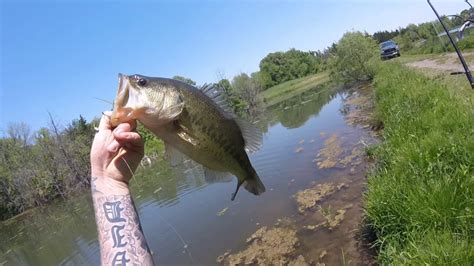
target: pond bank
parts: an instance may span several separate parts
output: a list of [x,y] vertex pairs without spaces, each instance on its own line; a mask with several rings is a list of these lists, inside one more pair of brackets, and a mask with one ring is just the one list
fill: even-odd
[[394,62],[386,62],[378,67],[374,82],[377,116],[384,123],[383,144],[372,150],[378,161],[378,168],[369,178],[365,207],[368,219],[378,238],[377,243],[379,250],[378,262],[382,264],[408,265],[471,265],[474,260],[473,230],[474,226],[474,123],[473,102],[466,98],[460,99],[458,92],[459,88],[428,77]]

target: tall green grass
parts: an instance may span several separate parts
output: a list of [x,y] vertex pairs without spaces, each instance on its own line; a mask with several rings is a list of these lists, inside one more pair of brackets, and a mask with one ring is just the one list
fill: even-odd
[[373,227],[378,237],[377,244],[380,248],[379,261],[383,264],[438,265],[473,265],[474,261],[474,107],[461,103],[450,90],[454,89],[438,81],[430,79],[395,62],[386,62],[378,67],[374,83],[377,117],[384,122],[383,142],[375,150],[375,154],[378,159],[378,167],[368,179],[368,190],[365,197],[365,209],[369,224]]

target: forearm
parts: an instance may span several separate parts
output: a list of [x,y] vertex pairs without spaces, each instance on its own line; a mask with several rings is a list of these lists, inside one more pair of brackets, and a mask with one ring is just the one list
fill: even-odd
[[142,230],[134,204],[128,189],[128,185],[124,185],[117,187],[111,187],[110,183],[104,184],[104,179],[99,179],[92,176],[92,194],[100,246],[101,260],[101,265],[153,265],[153,261]]

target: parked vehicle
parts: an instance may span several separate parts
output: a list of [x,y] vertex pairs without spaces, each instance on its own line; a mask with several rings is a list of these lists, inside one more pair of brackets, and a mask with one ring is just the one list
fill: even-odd
[[394,41],[390,40],[388,41],[387,41],[380,43],[380,51],[381,59],[383,60],[390,59],[394,57],[399,57],[400,55],[400,50],[398,46]]

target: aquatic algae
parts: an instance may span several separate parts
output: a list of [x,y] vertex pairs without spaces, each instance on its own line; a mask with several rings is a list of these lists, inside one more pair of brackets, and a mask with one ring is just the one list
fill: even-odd
[[228,209],[228,207],[226,207],[220,211],[215,215],[219,216],[223,216],[226,212]]
[[373,113],[374,107],[372,99],[369,95],[364,95],[364,92],[360,93],[355,93],[350,96],[345,102],[345,108],[349,110],[345,116],[346,121],[349,125],[353,125],[360,124],[364,128],[368,128],[372,122]]
[[299,153],[303,151],[304,149],[301,147],[299,147],[295,149],[295,153]]
[[344,183],[337,184],[331,183],[325,183],[321,184],[317,184],[315,187],[299,191],[293,196],[298,204],[298,210],[301,214],[306,210],[316,206],[316,204],[344,187],[346,187]]
[[316,157],[316,161],[319,169],[331,168],[335,166],[338,162],[339,159],[343,152],[343,150],[341,146],[341,142],[337,135],[338,134],[332,134],[325,142],[325,147],[320,150]]
[[295,256],[296,248],[299,244],[299,242],[295,230],[288,228],[281,228],[277,227],[269,228],[265,226],[258,230],[246,240],[249,245],[246,249],[235,254],[228,254],[231,252],[226,252],[225,254],[218,257],[218,262],[228,265],[254,264],[263,265],[309,265],[301,255]]
[[331,230],[333,229],[341,223],[344,219],[344,218],[346,211],[345,209],[340,209],[336,211],[336,215],[332,216],[329,214],[325,216],[326,222],[326,227]]
[[360,148],[354,147],[349,155],[345,156],[341,161],[340,159],[340,164],[344,166],[346,166],[350,163],[355,159],[361,155],[363,154],[363,152]]

